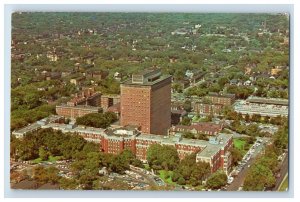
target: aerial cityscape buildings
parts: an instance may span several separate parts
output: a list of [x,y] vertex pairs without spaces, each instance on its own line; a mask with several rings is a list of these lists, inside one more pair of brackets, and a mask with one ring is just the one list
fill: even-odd
[[258,13],[122,13],[14,12],[11,16],[12,20],[11,43],[11,63],[10,134],[6,134],[10,142],[10,184],[12,189],[117,190],[141,190],[248,191],[280,191],[289,189],[289,179],[294,177],[288,173],[290,131],[289,124],[290,72],[289,13]]

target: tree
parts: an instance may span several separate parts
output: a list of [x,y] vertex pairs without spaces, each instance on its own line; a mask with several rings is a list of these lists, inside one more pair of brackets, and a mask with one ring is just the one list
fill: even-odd
[[59,181],[59,177],[58,174],[59,170],[56,168],[52,166],[48,168],[46,168],[42,166],[35,166],[33,170],[33,177],[37,182],[41,184],[50,183],[54,184],[58,182]]
[[32,109],[38,106],[39,106],[40,102],[39,100],[40,96],[37,94],[31,93],[27,93],[24,97],[24,101],[25,103],[28,107],[28,109]]
[[[196,186],[202,183],[202,182],[210,173],[210,167],[209,163],[203,162],[196,162],[196,154],[194,153],[192,154],[187,156],[182,160],[180,162],[178,166],[174,171],[172,177],[172,181],[179,183],[191,184],[192,186]],[[181,180],[181,182],[180,183],[177,181]],[[184,181],[181,179],[182,177]]]
[[245,121],[248,122],[250,121],[250,117],[249,114],[246,114],[245,117]]
[[85,171],[83,172],[82,173],[79,178],[79,182],[83,189],[86,190],[92,190],[93,188],[94,183],[93,183],[96,179],[97,181],[97,177]]
[[207,186],[208,187],[212,189],[217,189],[221,188],[221,187],[226,185],[227,181],[227,175],[223,172],[218,171],[218,172],[213,173],[208,179],[206,184]]
[[218,85],[222,87],[224,87],[225,84],[228,83],[228,78],[224,77],[222,77],[218,79]]
[[251,118],[252,121],[255,122],[260,122],[261,120],[261,115],[257,114],[253,114]]
[[179,185],[185,185],[186,183],[185,179],[182,177],[180,177],[177,182]]
[[261,191],[266,187],[271,187],[275,185],[276,180],[271,170],[267,167],[261,164],[253,164],[250,169],[248,173],[246,175],[244,183],[243,190],[248,191]]
[[279,129],[274,135],[274,145],[277,150],[278,153],[280,153],[284,150],[288,148],[288,128],[287,123],[286,125],[280,128]]
[[52,166],[46,169],[46,170],[48,178],[48,182],[49,182],[53,184],[58,183],[58,182],[60,178],[58,175],[59,171],[56,167]]
[[44,148],[45,147],[40,147],[39,150],[39,157],[44,161],[48,160],[49,154]]
[[149,164],[150,167],[156,170],[164,169],[167,170],[174,170],[177,166],[179,162],[179,157],[176,148],[172,146],[162,145],[156,144],[152,144],[147,151],[147,160]]
[[93,113],[85,115],[76,119],[76,124],[81,125],[89,126],[99,128],[105,128],[109,126],[109,125],[117,120],[117,116],[114,113],[110,112],[105,112],[104,114],[100,113]]
[[241,161],[243,156],[242,155],[241,151],[237,148],[233,147],[230,152],[231,152],[232,158],[232,164],[236,166],[237,165],[239,161]]
[[185,111],[190,112],[192,108],[191,105],[191,101],[187,100],[186,100],[183,105],[184,110],[187,110]]
[[189,117],[185,116],[185,118],[184,116],[181,122],[182,125],[191,125],[191,119]]
[[78,186],[78,184],[75,179],[61,178],[59,181],[60,189],[67,190],[73,190],[77,188]]
[[125,163],[131,164],[138,167],[143,167],[143,164],[140,160],[136,159],[136,158],[132,151],[128,149],[125,149],[125,151],[124,149],[120,155],[120,157],[124,159],[127,162]]
[[126,159],[123,158],[119,155],[118,155],[114,157],[109,167],[112,171],[118,173],[122,174],[126,172],[124,171],[129,169],[129,164],[126,160]]

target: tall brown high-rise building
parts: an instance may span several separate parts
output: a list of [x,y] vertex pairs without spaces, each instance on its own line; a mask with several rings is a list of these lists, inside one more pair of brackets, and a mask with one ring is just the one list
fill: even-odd
[[131,79],[126,81],[121,84],[121,125],[125,126],[128,125],[134,125],[139,126],[141,131],[145,133],[158,134],[162,135],[166,134],[171,125],[171,75],[162,75],[159,69],[154,70],[147,70],[139,74],[133,74]]

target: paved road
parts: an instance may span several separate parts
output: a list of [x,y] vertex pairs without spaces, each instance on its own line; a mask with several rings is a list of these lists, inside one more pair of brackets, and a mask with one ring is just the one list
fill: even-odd
[[[234,179],[233,181],[227,188],[228,191],[236,191],[240,188],[239,187],[243,185],[245,177],[247,172],[247,171],[251,168],[247,166],[251,166],[254,162],[256,157],[263,151],[264,146],[265,145],[261,144],[257,147],[256,147],[255,151],[252,155],[252,156],[248,162],[244,165],[242,169],[239,173]],[[264,142],[266,141],[265,139]]]
[[273,191],[277,191],[278,190],[280,185],[284,178],[288,173],[288,155],[286,155],[281,165],[280,173],[280,177],[276,180],[276,184],[274,188],[273,187]]
[[196,83],[192,85],[189,85],[187,88],[183,89],[183,93],[187,92],[190,88],[200,85],[200,84],[206,82],[202,80],[201,80]]

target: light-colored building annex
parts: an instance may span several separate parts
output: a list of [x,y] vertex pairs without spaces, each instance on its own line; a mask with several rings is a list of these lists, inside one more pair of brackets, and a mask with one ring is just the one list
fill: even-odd
[[282,116],[288,116],[288,100],[286,99],[265,98],[259,97],[255,97],[251,96],[246,100],[239,100],[235,102],[233,106],[235,111],[244,115],[248,114],[249,115],[260,114],[258,115],[265,116],[273,117]]

